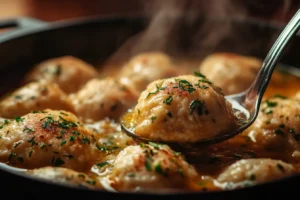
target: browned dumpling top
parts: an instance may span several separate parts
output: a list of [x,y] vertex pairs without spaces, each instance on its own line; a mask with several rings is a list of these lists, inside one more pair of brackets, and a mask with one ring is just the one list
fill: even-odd
[[24,168],[35,168],[49,166],[65,167],[80,171],[88,169],[99,159],[105,154],[97,148],[97,135],[89,129],[85,128],[75,115],[69,112],[61,110],[47,110],[35,112],[24,115],[12,120],[5,121],[0,130],[0,161]]
[[69,96],[75,108],[75,112],[79,118],[88,123],[94,122],[108,118],[118,120],[121,115],[130,108],[136,103],[138,97],[136,93],[120,83],[119,81],[111,77],[107,77],[103,79],[93,79],[89,81],[77,92]]
[[4,118],[13,118],[18,117],[24,115],[33,111],[37,111],[47,109],[53,109],[64,110],[68,111],[73,112],[75,111],[73,106],[69,98],[60,88],[57,84],[48,82],[31,82],[19,88],[12,93],[5,97],[1,99],[0,104],[0,116]]
[[98,72],[93,66],[78,58],[71,56],[61,56],[63,57],[54,58],[46,60],[38,64],[31,69],[31,71],[26,74],[23,81],[25,83],[41,80],[49,82],[57,83],[61,87],[63,91],[67,93],[67,94],[75,92],[80,89],[82,85],[86,83],[89,80],[98,76]]
[[175,76],[177,75],[176,69],[173,67],[171,59],[169,56],[161,52],[144,52],[146,53],[141,53],[135,56],[128,61],[122,68],[119,75],[120,82],[128,87],[131,87],[135,89],[139,92],[145,90],[148,84],[153,81],[164,78]]
[[120,191],[127,191],[144,192],[142,191],[155,192],[158,188],[161,192],[176,188],[178,189],[182,189],[186,188],[189,179],[193,179],[197,174],[196,170],[184,160],[183,156],[179,153],[172,150],[169,146],[155,143],[146,144],[136,145],[129,146],[122,150],[117,157],[112,163],[109,163],[104,167],[111,168],[111,172],[108,174],[108,178],[113,188]]
[[184,75],[155,81],[149,84],[146,90],[142,92],[139,98],[138,103],[135,107],[131,121],[133,125],[135,134],[148,139],[156,141],[173,142],[195,142],[223,134],[228,133],[228,131],[234,130],[237,124],[237,119],[234,114],[230,103],[226,101],[220,89],[216,87],[199,73],[199,76],[193,75]]

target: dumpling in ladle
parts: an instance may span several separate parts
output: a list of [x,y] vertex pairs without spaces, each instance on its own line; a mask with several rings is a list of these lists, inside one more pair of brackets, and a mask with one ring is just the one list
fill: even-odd
[[155,81],[149,84],[146,90],[142,92],[138,100],[138,103],[134,109],[130,117],[124,119],[128,122],[136,135],[142,138],[156,141],[181,143],[190,142],[195,142],[228,133],[236,128],[238,120],[233,111],[230,103],[226,101],[220,88],[216,87],[201,74],[195,75],[184,75]]

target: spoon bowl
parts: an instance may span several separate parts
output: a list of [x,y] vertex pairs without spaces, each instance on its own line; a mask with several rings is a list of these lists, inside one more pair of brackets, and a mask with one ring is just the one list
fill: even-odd
[[234,114],[238,117],[239,121],[238,125],[236,129],[230,132],[210,138],[205,139],[195,142],[183,143],[160,141],[155,141],[149,138],[144,138],[139,136],[134,133],[134,127],[131,123],[132,112],[130,110],[121,117],[120,121],[122,130],[128,135],[132,137],[137,140],[144,142],[159,142],[168,144],[173,145],[178,145],[186,147],[193,147],[201,145],[205,145],[217,143],[227,140],[242,132],[252,124],[255,120],[258,114],[259,109],[261,101],[267,87],[272,76],[273,71],[291,38],[296,34],[300,26],[300,11],[299,9],[280,34],[265,58],[261,67],[254,81],[248,90],[237,94],[225,96],[226,100],[231,103]]

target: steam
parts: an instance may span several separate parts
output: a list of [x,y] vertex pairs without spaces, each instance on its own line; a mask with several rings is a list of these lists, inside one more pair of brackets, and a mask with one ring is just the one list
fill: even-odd
[[[233,18],[241,20],[251,17],[251,12],[260,11],[267,15],[271,16],[274,12],[278,12],[278,5],[274,4],[277,8],[274,7],[272,11],[266,12],[266,2],[270,1],[248,0],[243,1],[239,0],[158,0],[154,1],[146,1],[145,8],[145,13],[152,16],[146,29],[142,32],[126,41],[116,53],[112,57],[112,59],[119,58],[129,58],[139,53],[147,51],[161,51],[176,56],[196,56],[200,58],[215,51],[220,51],[230,49],[244,53],[252,52],[261,47],[261,41],[257,40],[249,41],[253,34],[248,30],[244,30],[244,27],[236,27],[230,19]],[[291,7],[291,0],[282,0],[280,6],[281,10],[279,16],[283,18]],[[203,19],[199,23],[199,15]],[[267,6],[273,6],[269,4]],[[259,12],[255,14],[259,15]]]

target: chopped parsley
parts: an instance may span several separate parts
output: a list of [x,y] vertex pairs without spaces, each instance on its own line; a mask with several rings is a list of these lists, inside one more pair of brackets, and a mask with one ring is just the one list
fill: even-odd
[[22,99],[23,96],[21,95],[17,95],[13,97],[16,99]]
[[212,82],[206,79],[202,79],[198,81],[200,82],[207,83],[211,85],[212,83]]
[[109,162],[105,161],[103,162],[95,164],[99,167],[103,167],[109,164]]
[[265,113],[268,115],[273,113],[273,110],[270,110]]
[[76,135],[80,135],[81,134],[77,131],[73,131],[72,134]]
[[130,172],[127,176],[132,178],[136,176],[136,174],[131,172],[131,174]]
[[76,136],[70,136],[69,139],[69,141],[74,141],[76,138]]
[[86,182],[91,185],[95,185],[96,183],[96,181],[94,180],[90,180],[86,181]]
[[284,135],[284,132],[279,128],[275,130],[274,133],[278,135]]
[[89,138],[82,135],[81,142],[82,144],[86,144],[86,143],[90,144],[90,139]]
[[61,65],[57,65],[54,72],[55,75],[58,76],[61,74]]
[[147,143],[152,146],[156,149],[159,149],[160,145],[160,144],[152,142]]
[[156,85],[156,90],[148,93],[148,94],[145,99],[147,99],[150,95],[155,94],[157,94],[159,90],[159,88],[157,84]]
[[268,108],[269,107],[272,108],[270,107],[275,107],[279,104],[276,102],[274,102],[267,100],[265,102]]
[[74,156],[66,154],[62,156],[69,158],[70,159],[72,159]]
[[24,161],[23,157],[19,156],[18,155],[17,160],[21,163],[25,162]]
[[26,142],[31,143],[31,146],[38,145],[38,143],[34,140],[35,138],[35,136],[34,136]]
[[152,170],[152,166],[150,165],[152,165],[152,161],[153,161],[151,157],[148,155],[147,155],[145,159],[145,166],[147,170],[147,171],[151,171]]
[[180,156],[181,154],[181,152],[174,152],[174,156]]
[[1,129],[10,122],[8,121],[10,120],[5,119],[3,125],[0,126],[0,130]]
[[80,173],[77,175],[79,178],[85,178],[85,175]]
[[152,116],[151,118],[152,124],[156,119],[157,117],[156,116]]
[[116,110],[117,108],[117,104],[115,104],[111,106],[110,109],[112,112]]
[[114,150],[119,148],[120,147],[113,145],[115,146],[102,145],[96,144],[96,148],[101,151],[104,152],[108,153],[113,151]]
[[173,117],[171,112],[169,111],[168,110],[167,115],[168,117],[172,118]]
[[52,165],[56,166],[60,166],[64,164],[66,163],[61,159],[59,158],[54,159],[56,158],[54,156],[52,160]]
[[15,118],[16,122],[23,122],[25,118],[17,117]]
[[161,174],[163,174],[163,170],[161,164],[159,163],[157,163],[154,167],[155,172]]
[[60,146],[64,146],[62,145],[66,144],[67,141],[66,140],[62,140]]
[[62,121],[63,122],[58,122],[58,126],[61,128],[65,129],[69,129],[71,127],[77,127],[76,123],[73,123],[75,122],[65,120],[63,117],[59,116],[59,117]]
[[158,89],[160,90],[165,90],[166,88],[166,86],[163,86]]
[[190,104],[189,106],[190,110],[190,114],[191,114],[195,111],[196,111],[198,115],[202,115],[204,112],[207,116],[208,112],[208,110],[206,110],[204,101],[201,101],[197,99],[195,100],[193,100]]
[[46,145],[47,144],[43,143],[40,145],[40,149],[42,149],[46,147]]
[[34,132],[34,129],[30,128],[24,128],[23,131],[28,133],[33,132]]
[[37,111],[38,110],[34,110],[30,113],[48,113],[46,112],[41,110]]
[[63,112],[60,112],[60,114],[67,116],[69,115]]
[[28,157],[31,157],[33,152],[34,151],[29,151],[28,153]]
[[178,82],[178,86],[181,90],[186,91],[187,91],[191,94],[192,93],[196,90],[191,83],[186,80],[179,80]]
[[198,85],[198,87],[202,89],[206,89],[209,88],[209,87],[205,85],[200,85],[202,86]]
[[12,158],[16,156],[16,153],[12,152],[11,151],[8,157],[8,161],[11,161]]
[[249,180],[254,181],[256,180],[256,178],[255,174],[252,174],[249,178]]
[[200,77],[205,79],[207,77],[201,73],[197,71],[195,71],[194,74],[195,76]]
[[18,142],[14,143],[13,147],[15,148],[21,144],[21,142]]
[[44,128],[44,129],[48,127],[50,124],[54,123],[53,117],[52,116],[48,116],[43,119],[42,120],[46,119],[42,124],[42,128]]
[[165,100],[162,102],[166,104],[168,105],[171,105],[171,103],[173,99],[173,98],[174,97],[170,96]]
[[285,171],[283,166],[279,163],[277,164],[277,168],[283,172]]

